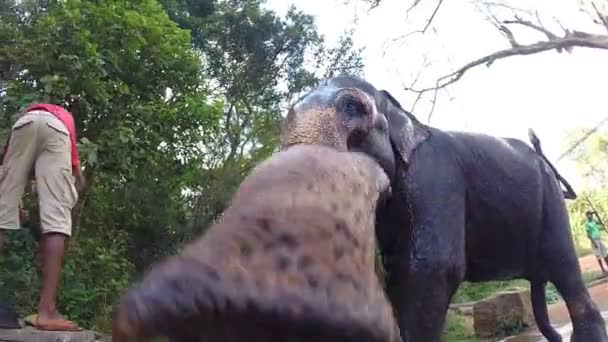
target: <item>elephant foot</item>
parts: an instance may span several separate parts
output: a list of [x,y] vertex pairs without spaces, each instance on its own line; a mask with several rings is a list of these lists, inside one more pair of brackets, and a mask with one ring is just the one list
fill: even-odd
[[171,341],[240,342],[356,342],[400,342],[399,332],[389,304],[374,272],[374,213],[379,189],[388,187],[388,181],[365,159],[319,147],[294,147],[292,151],[283,152],[266,163],[244,181],[219,223],[210,228],[203,236],[186,247],[182,253],[153,267],[141,284],[132,288],[123,297],[114,316],[113,342],[142,341],[154,337],[168,337]]
[[594,327],[582,333],[573,333],[570,340],[572,342],[594,341],[601,342],[608,342],[608,337],[606,336],[605,329],[602,331],[603,328],[599,327]]
[[608,342],[608,337],[606,333],[606,328],[603,322],[602,324],[589,324],[574,330],[570,340],[572,342],[581,342],[585,341],[604,342]]
[[596,342],[608,342],[608,337],[606,329],[606,323],[599,312],[594,309],[583,319],[577,319],[574,324],[573,331],[570,341],[575,342],[591,341]]

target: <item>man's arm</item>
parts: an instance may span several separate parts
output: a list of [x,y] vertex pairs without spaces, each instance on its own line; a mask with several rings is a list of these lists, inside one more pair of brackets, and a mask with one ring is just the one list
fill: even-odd
[[603,223],[599,218],[597,212],[594,212],[593,222],[599,226],[599,227],[604,228],[605,228],[604,224]]

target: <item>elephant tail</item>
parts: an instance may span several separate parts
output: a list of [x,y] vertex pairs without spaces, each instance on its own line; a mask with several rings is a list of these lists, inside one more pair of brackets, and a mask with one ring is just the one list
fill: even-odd
[[531,281],[531,301],[535,320],[539,330],[546,339],[551,342],[561,342],[562,340],[561,335],[551,326],[547,307],[545,290],[546,282],[542,281]]
[[573,200],[577,198],[577,195],[567,180],[561,176],[561,175],[554,166],[548,159],[544,154],[541,147],[540,140],[535,133],[532,128],[529,128],[528,131],[529,138],[535,150],[547,164],[551,169],[560,183],[563,184],[566,189],[563,193],[565,198]]

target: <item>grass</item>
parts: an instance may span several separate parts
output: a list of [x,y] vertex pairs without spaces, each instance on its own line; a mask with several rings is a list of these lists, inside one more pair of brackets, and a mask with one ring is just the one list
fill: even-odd
[[495,281],[480,283],[474,283],[464,282],[459,288],[452,298],[452,303],[461,303],[477,301],[481,300],[490,296],[497,292],[518,289],[524,289],[528,287],[528,282],[525,280],[518,280],[500,281]]
[[[500,291],[517,290],[522,290],[529,289],[529,284],[527,280],[515,279],[517,280],[487,282],[483,283],[470,283],[466,282],[461,285],[452,300],[452,303],[461,303],[477,301],[487,298]],[[447,342],[456,341],[462,341],[467,342],[476,340],[474,335],[473,320],[472,316],[462,316],[450,311],[447,316],[443,340]],[[558,302],[561,298],[553,284],[549,283],[546,288],[547,303],[552,304]],[[598,278],[600,271],[590,271],[583,273],[583,278],[586,284]]]
[[[500,281],[495,281],[480,283],[472,283],[464,282],[452,298],[452,303],[462,303],[476,301],[489,297],[495,293],[500,291],[519,290],[529,289],[529,282],[522,279],[514,279],[516,280]],[[560,297],[554,298],[559,295],[553,284],[549,283],[546,288],[547,302],[551,304],[557,301]],[[586,284],[594,280],[600,275],[600,271],[583,272],[583,278]]]
[[588,241],[585,241],[586,243],[577,244],[575,245],[577,257],[580,258],[584,257],[593,253],[593,251],[589,245]]
[[443,337],[443,341],[449,342],[453,341],[472,342],[477,340],[474,335],[473,322],[473,318],[469,316],[461,316],[456,314],[452,312],[448,312],[446,320],[446,324]]

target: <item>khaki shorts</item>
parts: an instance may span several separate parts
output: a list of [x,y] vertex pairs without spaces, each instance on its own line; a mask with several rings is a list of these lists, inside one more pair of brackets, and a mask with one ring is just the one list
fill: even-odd
[[0,230],[14,230],[20,228],[18,206],[33,169],[35,170],[36,186],[39,202],[42,233],[60,233],[70,236],[72,223],[71,216],[71,211],[76,203],[78,196],[75,186],[75,180],[71,170],[71,143],[68,131],[64,124],[52,114],[45,111],[33,111],[21,116],[13,126],[8,149],[4,162],[0,167]]
[[591,246],[594,253],[596,257],[600,258],[604,258],[608,255],[608,251],[602,241],[603,240],[591,240]]

